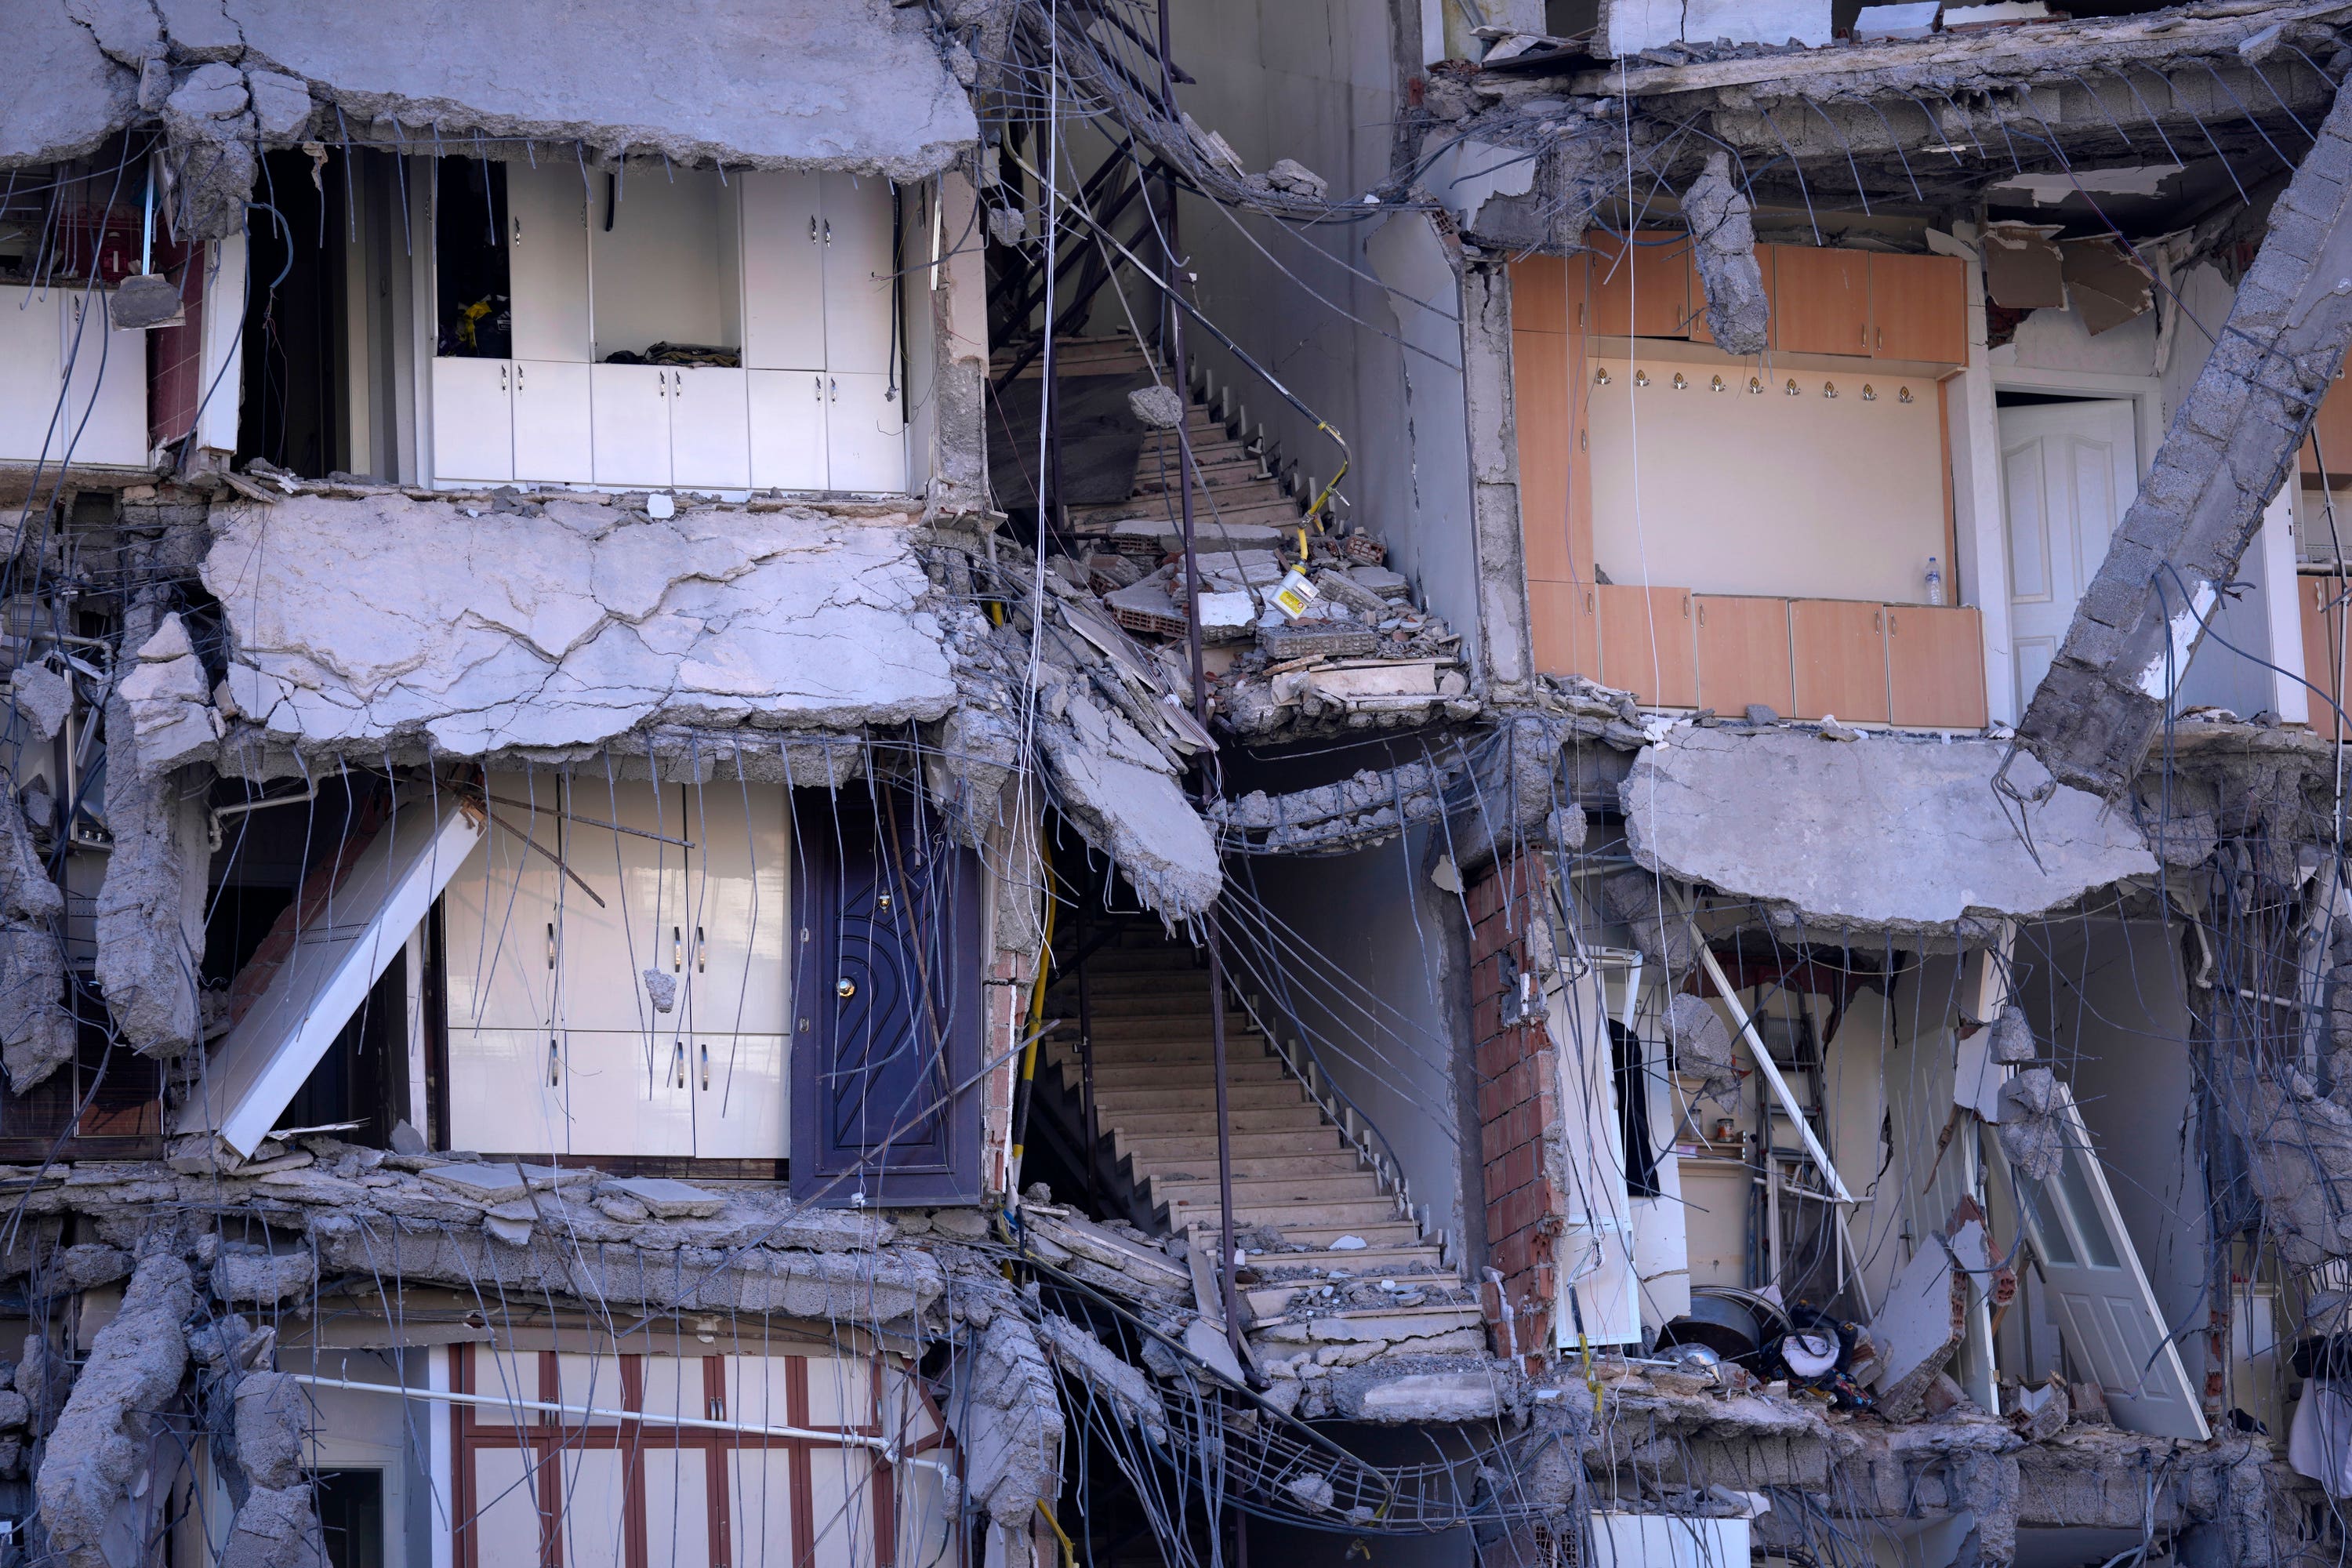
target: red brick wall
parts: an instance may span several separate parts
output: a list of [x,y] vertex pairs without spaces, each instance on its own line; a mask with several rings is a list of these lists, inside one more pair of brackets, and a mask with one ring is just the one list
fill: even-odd
[[1482,1282],[1481,1295],[1496,1353],[1539,1357],[1556,1302],[1555,1243],[1564,1223],[1565,1206],[1546,1166],[1543,1137],[1559,1119],[1556,1051],[1542,1022],[1506,1024],[1518,1005],[1510,976],[1528,971],[1528,920],[1542,908],[1549,858],[1531,850],[1492,866],[1465,889],[1470,918],[1471,989],[1489,1264],[1503,1276],[1499,1298],[1493,1281]]

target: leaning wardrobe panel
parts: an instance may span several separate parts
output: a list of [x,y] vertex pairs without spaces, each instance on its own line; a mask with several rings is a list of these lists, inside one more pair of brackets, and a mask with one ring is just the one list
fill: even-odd
[[948,839],[918,795],[879,784],[871,792],[802,793],[795,798],[800,877],[794,887],[794,943],[792,1179],[795,1197],[827,1205],[971,1201],[980,1191],[982,875],[978,856]]

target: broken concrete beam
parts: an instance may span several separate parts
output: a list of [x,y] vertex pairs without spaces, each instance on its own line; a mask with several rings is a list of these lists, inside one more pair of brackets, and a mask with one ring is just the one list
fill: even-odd
[[1710,153],[1701,173],[1684,195],[1684,211],[1692,234],[1693,254],[1706,296],[1707,327],[1717,348],[1741,358],[1763,353],[1769,337],[1769,302],[1761,277],[1748,198],[1732,183],[1727,154],[1720,149]]
[[[151,1444],[176,1400],[188,1353],[183,1325],[195,1303],[188,1265],[176,1257],[159,1253],[142,1260],[132,1275],[114,1321],[99,1331],[48,1441],[34,1488],[51,1547],[69,1568],[116,1568],[105,1540],[152,1459]],[[151,1498],[165,1489],[152,1486],[141,1489]]]
[[64,950],[58,924],[64,911],[63,896],[36,853],[12,776],[0,770],[0,1066],[5,1066],[11,1089],[21,1094],[43,1081],[74,1055],[77,1028],[67,1006]]
[[2057,658],[2034,693],[2017,734],[2059,782],[2115,799],[2137,778],[2174,689],[2200,641],[2222,584],[2229,584],[2270,500],[2293,478],[2294,460],[2352,339],[2352,96],[2341,93],[2270,215],[2268,230],[2193,389],[2179,411],[2095,578],[2081,600]]

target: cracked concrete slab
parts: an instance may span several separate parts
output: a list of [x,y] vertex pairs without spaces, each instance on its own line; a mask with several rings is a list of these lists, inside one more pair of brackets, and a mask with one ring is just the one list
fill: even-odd
[[[110,58],[93,30],[73,19],[85,5],[60,6],[52,0],[17,0],[0,12],[0,37],[5,37],[12,77],[20,84],[39,82],[39,90],[14,90],[0,97],[0,164],[42,163],[86,156],[132,119],[136,111],[137,73]],[[88,9],[110,11],[113,7],[92,5]]]
[[[1841,743],[1794,729],[1746,735],[1685,726],[1640,753],[1621,788],[1630,848],[1643,867],[1730,893],[1790,905],[1809,924],[1909,933],[1942,931],[1970,913],[2036,916],[2126,877],[2154,874],[2156,863],[2136,826],[2084,792],[2057,785],[2046,799],[2004,809],[1990,783],[2007,748],[1986,740],[1911,741],[1885,735]],[[2049,778],[2021,752],[2009,775],[2028,797]]]
[[908,528],[801,511],[686,510],[667,521],[581,499],[548,501],[542,517],[503,511],[470,517],[457,505],[388,495],[356,502],[300,495],[267,507],[240,502],[216,506],[203,581],[222,603],[229,631],[228,705],[274,741],[314,754],[420,739],[454,754],[600,744],[652,722],[832,730],[940,719],[956,704],[957,688]]
[[[582,142],[591,152],[760,167],[822,167],[911,179],[938,172],[979,134],[969,100],[932,34],[929,11],[875,0],[736,0],[696,6],[690,26],[651,26],[635,9],[532,0],[457,7],[428,0],[226,0],[226,19],[240,32],[248,66],[264,63],[301,79],[342,112],[355,136],[390,135],[394,119],[404,135]],[[195,0],[175,0],[170,10],[200,9]]]

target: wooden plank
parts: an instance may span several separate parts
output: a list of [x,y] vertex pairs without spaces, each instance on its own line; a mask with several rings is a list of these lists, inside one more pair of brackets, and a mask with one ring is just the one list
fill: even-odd
[[1773,316],[1773,346],[1783,352],[1853,355],[1869,352],[1869,256],[1862,251],[1798,246],[1775,247],[1776,291]]
[[1794,716],[1810,719],[1833,716],[1846,721],[1885,722],[1889,715],[1885,661],[1885,611],[1879,605],[1855,601],[1807,599],[1790,602],[1793,665]]
[[1515,423],[1517,447],[1519,499],[1526,574],[1530,581],[1566,583],[1575,580],[1575,555],[1570,538],[1571,447],[1574,438],[1574,387],[1569,377],[1572,341],[1566,333],[1514,330],[1511,336]]
[[[1706,298],[1703,279],[1697,268],[1695,249],[1689,253],[1687,288],[1690,313],[1689,335],[1693,342],[1714,342],[1706,318]],[[1774,258],[1777,247],[1759,246],[1756,251],[1763,289],[1769,307],[1774,297],[1776,272]]]
[[1739,715],[1751,703],[1764,704],[1783,717],[1791,713],[1794,702],[1788,601],[1777,598],[1716,595],[1694,595],[1697,705],[1728,715]]
[[2330,607],[2344,591],[2345,578],[2332,575],[2300,575],[2295,580],[2298,614],[2302,630],[2305,679],[2317,689],[2311,698],[2311,726],[2315,732],[2331,739],[2340,738],[2343,723],[2321,699],[2321,694],[2342,708],[2345,697],[2338,669],[2338,633],[2344,623],[2344,609]]
[[2340,374],[2331,383],[2315,417],[2312,433],[2302,447],[2301,473],[2316,477],[2323,474],[2322,458],[2326,474],[2335,484],[2352,480],[2352,393],[2346,389],[2352,384]]
[[1533,659],[1538,673],[1561,677],[1579,675],[1600,679],[1594,606],[1596,589],[1590,584],[1531,581],[1527,584]]
[[1982,729],[1987,718],[1980,610],[1970,606],[1885,606],[1885,653],[1891,722],[1937,728]]
[[1675,231],[1650,230],[1634,232],[1629,258],[1625,240],[1617,235],[1597,230],[1586,233],[1585,243],[1591,249],[1589,330],[1599,335],[1676,338],[1688,337],[1688,237]]
[[1665,707],[1696,706],[1696,671],[1691,594],[1686,589],[1601,584],[1595,591],[1601,679],[1607,685],[1631,691],[1644,704]]
[[1870,254],[1867,264],[1872,333],[1870,351],[1874,357],[1957,364],[1967,361],[1966,270],[1962,259],[1948,256]]

